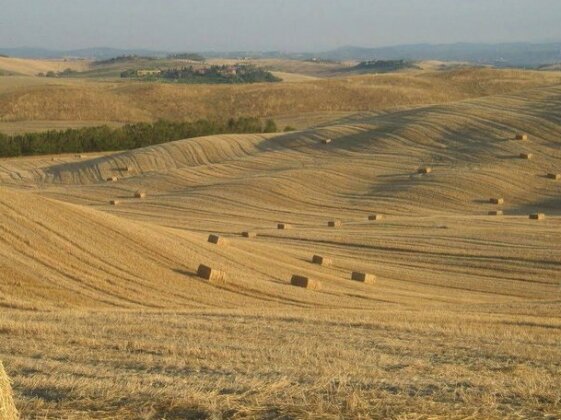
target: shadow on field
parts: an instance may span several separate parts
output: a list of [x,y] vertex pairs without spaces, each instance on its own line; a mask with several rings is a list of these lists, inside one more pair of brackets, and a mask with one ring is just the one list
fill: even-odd
[[211,418],[211,415],[205,410],[195,407],[174,407],[173,408],[173,403],[169,403],[172,407],[168,408],[159,407],[157,408],[149,408],[140,414],[139,418],[145,420],[165,419],[169,420],[206,419]]
[[25,389],[20,390],[21,395],[27,398],[38,399],[42,400],[46,402],[61,402],[69,398],[69,394],[71,393],[71,389],[64,389],[49,387],[35,387],[37,388]]
[[197,272],[193,271],[190,271],[182,269],[172,269],[173,272],[189,277],[197,277]]

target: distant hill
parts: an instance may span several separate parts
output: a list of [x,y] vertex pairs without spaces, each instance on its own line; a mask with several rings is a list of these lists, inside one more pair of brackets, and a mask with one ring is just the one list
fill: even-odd
[[362,61],[375,60],[407,60],[411,61],[430,60],[453,61],[467,61],[482,64],[490,64],[501,67],[521,67],[525,66],[536,67],[547,64],[558,63],[561,59],[561,42],[557,43],[549,43],[535,44],[527,43],[481,44],[462,43],[437,45],[423,44],[375,48],[365,48],[349,46],[317,54],[320,59],[343,60],[358,60]]
[[[232,52],[208,51],[194,51],[193,54],[200,54],[205,57],[212,58],[216,57],[238,59],[246,58],[261,59],[268,59],[272,58],[302,60],[330,60],[337,61],[354,60],[358,61],[391,60],[421,61],[426,60],[453,61],[459,61],[494,65],[500,67],[537,67],[561,62],[561,42],[550,43],[508,43],[496,44],[462,43],[433,45],[427,44],[404,45],[375,48],[367,48],[352,46],[341,47],[333,50],[316,53],[292,53],[277,51],[236,51]],[[104,60],[116,57],[133,55],[147,57],[166,58],[175,52],[140,49],[120,49],[104,47],[79,49],[67,51],[25,47],[22,48],[0,48],[0,55],[7,55],[11,57],[32,58],[87,58],[97,60]]]
[[135,56],[158,57],[165,57],[170,53],[163,51],[159,51],[143,49],[120,49],[104,47],[96,48],[89,48],[70,50],[54,50],[39,48],[25,47],[19,48],[0,48],[0,55],[6,55],[11,57],[28,58],[85,58],[99,60],[103,60],[121,56]]
[[153,60],[157,57],[146,56],[130,55],[123,55],[121,56],[112,57],[108,59],[98,60],[92,63],[94,66],[109,65],[127,63],[132,63],[140,61]]
[[558,63],[548,64],[540,66],[539,69],[540,70],[559,71],[561,71],[561,62]]

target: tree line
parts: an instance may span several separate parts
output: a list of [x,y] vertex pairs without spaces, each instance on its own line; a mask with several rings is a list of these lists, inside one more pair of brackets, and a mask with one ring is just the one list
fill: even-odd
[[404,60],[372,60],[370,61],[364,61],[355,66],[350,68],[350,70],[369,70],[382,73],[385,72],[389,72],[412,68],[420,68],[412,62]]
[[212,66],[201,68],[196,68],[190,66],[179,68],[170,68],[158,70],[152,73],[147,70],[130,69],[121,72],[121,78],[137,78],[148,81],[161,81],[198,84],[196,83],[215,84],[267,83],[278,82],[282,80],[266,70],[252,65],[237,65],[233,66],[221,65],[212,65]]
[[106,125],[102,126],[62,130],[53,130],[44,132],[13,135],[7,135],[0,133],[0,157],[11,157],[50,154],[96,152],[108,151],[127,150],[149,146],[182,139],[216,134],[239,133],[269,133],[277,131],[277,126],[273,119],[262,122],[259,118],[247,117],[241,117],[227,120],[213,120],[203,119],[192,122],[175,122],[162,120],[152,123],[140,123],[128,124],[117,128],[113,128]]

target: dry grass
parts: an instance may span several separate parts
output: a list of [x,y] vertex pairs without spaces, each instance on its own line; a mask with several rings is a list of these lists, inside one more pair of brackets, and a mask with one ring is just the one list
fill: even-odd
[[[561,86],[550,86],[515,93],[389,113],[358,113],[317,129],[277,135],[230,135],[186,140],[128,152],[100,155],[0,159],[0,357],[9,365],[17,407],[25,418],[149,418],[558,418],[561,414],[561,277],[561,209],[559,184],[543,175],[560,167]],[[229,275],[227,283],[213,285],[197,276],[200,262]],[[517,159],[521,143],[512,139],[515,132],[527,132],[533,140],[524,147],[535,156],[530,162]],[[320,291],[290,286],[293,273],[322,282]],[[504,217],[488,217],[489,197],[506,196]],[[351,271],[376,274],[375,286],[350,280]],[[227,249],[205,243],[210,231],[229,238]],[[310,263],[311,253],[337,257],[331,267]],[[107,173],[128,166],[136,170],[119,173],[119,183],[104,183]],[[510,84],[507,72],[501,81],[481,80],[482,88]],[[429,177],[419,176],[414,171],[425,164],[436,169]],[[344,229],[328,229],[325,220],[342,219]],[[149,190],[151,200],[132,200],[135,191]],[[548,214],[543,221],[528,220],[528,215],[539,210]],[[238,234],[244,230],[260,233],[257,240],[246,240]],[[470,85],[468,74],[441,74]],[[277,221],[290,221],[297,229],[277,230]],[[368,214],[386,214],[383,224],[367,220]],[[108,200],[124,198],[123,206],[107,206]],[[328,148],[319,143],[322,138],[334,139]]]
[[[561,73],[551,72],[526,72],[513,70],[463,69],[446,72],[423,72],[353,77],[292,83],[223,86],[219,85],[183,85],[135,82],[100,82],[70,79],[53,81],[44,79],[10,77],[0,78],[0,120],[4,122],[45,120],[50,121],[64,120],[73,124],[83,121],[133,122],[138,121],[152,121],[159,118],[182,120],[188,115],[189,119],[233,117],[250,115],[265,118],[291,114],[301,115],[309,113],[332,113],[385,110],[398,107],[440,103],[515,91],[535,87],[561,83]],[[290,124],[290,120],[285,119],[283,123]]]
[[[163,312],[72,312],[39,314],[28,312],[2,313],[2,352],[11,352],[7,359],[13,368],[20,393],[16,401],[26,417],[78,419],[91,418],[105,419],[264,418],[467,418],[557,418],[560,412],[559,318],[552,315],[561,305],[559,301],[525,306],[525,310],[534,314],[516,315],[515,305],[489,305],[486,312],[477,313],[440,306],[421,311],[411,308],[382,305],[375,311],[316,310],[312,312],[295,308],[285,315],[274,309],[231,311],[210,310]],[[320,293],[303,290],[307,295]]]
[[8,122],[4,121],[0,121],[0,132],[4,134],[13,135],[34,132],[42,132],[52,130],[76,129],[80,128],[94,126],[108,125],[112,127],[118,127],[124,125],[121,123],[106,121],[78,121],[62,120],[56,121],[38,120],[36,121],[14,121]]
[[73,60],[53,59],[49,60],[45,59],[28,59],[9,57],[0,57],[0,69],[12,73],[33,76],[37,75],[39,73],[46,73],[49,71],[59,72],[69,68],[76,71],[83,71],[89,68],[90,61],[84,60]]
[[11,383],[4,369],[2,362],[0,360],[0,420],[17,420],[19,417],[19,415],[14,404]]

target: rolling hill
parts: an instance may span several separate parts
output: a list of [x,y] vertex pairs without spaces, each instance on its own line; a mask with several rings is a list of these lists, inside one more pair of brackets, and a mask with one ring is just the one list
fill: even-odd
[[[355,91],[343,79],[323,86],[311,81],[307,89],[363,95],[351,106],[388,107],[375,113],[360,112],[308,129],[284,134],[228,135],[188,139],[131,151],[84,156],[48,156],[0,160],[0,333],[0,355],[15,383],[16,403],[25,416],[64,416],[68,418],[305,417],[312,413],[325,417],[482,417],[493,418],[554,416],[561,412],[559,401],[560,377],[561,183],[545,175],[561,172],[561,86],[555,75],[473,69],[412,77],[357,78]],[[183,97],[191,91],[168,92],[165,88],[126,85],[105,88],[121,98],[148,95],[153,98],[143,111],[148,119],[164,104],[161,95]],[[226,285],[212,285],[196,276],[199,263],[225,271]],[[322,288],[316,291],[290,286],[293,273],[321,280]],[[353,270],[377,275],[376,284],[369,285],[349,279]],[[332,257],[333,266],[311,264],[313,254]],[[225,247],[206,242],[210,232],[227,238]],[[545,212],[545,220],[529,220],[528,213]],[[254,239],[240,236],[246,229],[258,233]],[[505,198],[502,206],[489,203],[491,197]],[[271,115],[285,107],[271,101]],[[277,223],[289,223],[293,229],[277,230]],[[528,133],[528,141],[515,140],[517,133]],[[135,191],[146,191],[146,199],[133,198]],[[327,227],[333,219],[343,222],[340,228]],[[245,98],[257,98],[260,87],[255,88]],[[503,210],[504,216],[487,215],[490,210]],[[385,216],[380,220],[367,220],[371,213]],[[429,167],[433,172],[421,175],[417,169]],[[317,106],[319,95],[304,106]],[[530,160],[519,158],[522,153],[533,153]]]
[[5,57],[0,57],[0,71],[2,71],[10,74],[31,76],[35,76],[40,73],[46,73],[50,71],[59,72],[69,68],[76,71],[85,71],[89,66],[89,61],[81,60],[72,60],[56,59],[46,60]]
[[[532,72],[478,68],[458,68],[446,71],[422,71],[395,74],[352,76],[323,80],[312,80],[272,84],[232,85],[182,85],[154,83],[111,81],[101,82],[78,79],[61,79],[8,77],[0,78],[0,131],[4,122],[10,130],[18,130],[16,122],[23,126],[31,122],[44,121],[46,126],[60,127],[59,121],[67,121],[70,127],[91,121],[93,125],[103,121],[114,123],[153,121],[158,119],[181,120],[211,119],[247,116],[266,118],[282,118],[291,126],[290,117],[294,117],[296,123],[308,114],[322,117],[318,114],[376,112],[404,107],[442,103],[505,93],[541,86],[550,86],[561,82],[561,72]],[[305,128],[311,125],[297,125],[297,128]]]

